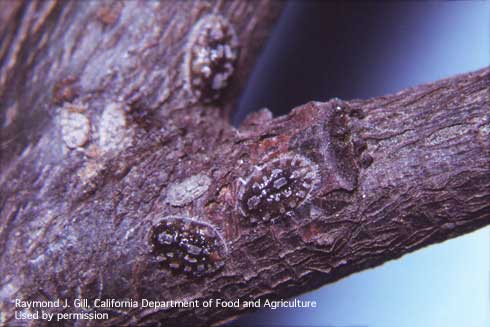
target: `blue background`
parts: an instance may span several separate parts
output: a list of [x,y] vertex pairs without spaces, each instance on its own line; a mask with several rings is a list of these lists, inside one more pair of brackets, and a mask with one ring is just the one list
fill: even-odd
[[[395,92],[404,88],[488,66],[490,62],[490,2],[404,2],[358,3],[289,1],[251,77],[234,119],[237,125],[248,112],[267,106],[277,115],[284,114],[293,107],[311,100],[325,101],[332,97],[339,97],[343,99],[364,98]],[[317,309],[294,309],[262,310],[235,321],[232,326],[399,326],[490,327],[490,231],[488,227],[471,234],[420,250],[374,269],[359,273],[300,297],[306,300],[317,300]]]

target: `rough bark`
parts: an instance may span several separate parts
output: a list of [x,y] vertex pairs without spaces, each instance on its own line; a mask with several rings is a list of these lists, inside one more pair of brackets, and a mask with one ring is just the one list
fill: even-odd
[[[273,119],[266,110],[250,115],[238,131],[227,124],[227,115],[272,16],[267,2],[224,2],[211,5],[201,2],[182,2],[178,5],[126,2],[117,10],[104,8],[98,1],[87,5],[77,2],[52,6],[44,2],[23,4],[6,15],[17,28],[3,30],[2,39],[11,43],[1,49],[0,95],[3,113],[0,206],[0,306],[3,324],[13,323],[13,298],[44,300],[86,298],[177,300],[288,298],[364,269],[370,268],[427,245],[446,240],[490,224],[490,69],[486,69],[370,100],[311,102],[293,110],[289,115]],[[185,56],[186,38],[193,23],[211,10],[217,10],[235,26],[242,50],[232,85],[218,102],[204,104],[185,87],[180,69]],[[167,267],[157,256],[153,235],[168,222],[191,234],[203,226],[212,230],[210,268],[197,275]],[[153,326],[159,321],[169,326],[218,324],[246,311],[242,308],[132,309],[109,310],[111,319],[97,325]],[[252,204],[253,183],[276,169],[281,169],[292,191],[305,193]],[[77,147],[66,147],[71,124],[66,124],[64,113],[84,116],[90,124],[87,140]],[[272,181],[263,188],[267,195],[276,195]],[[115,128],[103,125],[107,111]],[[81,326],[92,324],[82,320],[65,324]],[[73,135],[74,143],[81,143],[79,134]],[[184,248],[172,243],[177,252]],[[297,171],[296,179],[286,178]]]

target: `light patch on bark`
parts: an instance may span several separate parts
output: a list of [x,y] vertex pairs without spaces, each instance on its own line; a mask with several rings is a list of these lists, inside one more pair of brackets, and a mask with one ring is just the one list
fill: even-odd
[[123,105],[116,103],[109,103],[104,110],[101,117],[99,128],[99,144],[103,152],[116,151],[120,151],[130,145],[132,141],[133,131],[128,125],[125,111]]
[[479,134],[482,138],[486,139],[487,142],[490,141],[490,124],[486,124],[488,125],[484,125],[479,128]]
[[425,140],[428,145],[439,145],[444,143],[451,139],[463,136],[469,132],[472,126],[464,125],[456,125],[441,129],[433,133]]
[[0,287],[0,324],[2,324],[2,327],[6,320],[8,307],[7,303],[12,301],[12,299],[16,297],[15,296],[20,288],[16,283],[11,281],[5,284]]
[[97,176],[99,175],[101,171],[105,168],[105,164],[103,162],[95,160],[91,160],[86,162],[86,163],[77,173],[78,176],[84,184],[87,184]]
[[89,119],[80,111],[84,108],[80,108],[70,105],[64,106],[61,110],[60,118],[61,130],[62,139],[67,147],[73,149],[84,146],[87,142],[89,138],[90,128],[90,124]]
[[17,116],[18,111],[17,110],[17,103],[15,103],[15,104],[7,108],[5,112],[3,128],[5,128],[11,125],[16,118]]
[[167,197],[165,201],[173,206],[182,206],[187,204],[191,202],[199,197],[206,192],[209,187],[211,183],[211,179],[207,175],[203,174],[197,174],[199,175],[194,175],[180,182],[172,184],[168,189]]

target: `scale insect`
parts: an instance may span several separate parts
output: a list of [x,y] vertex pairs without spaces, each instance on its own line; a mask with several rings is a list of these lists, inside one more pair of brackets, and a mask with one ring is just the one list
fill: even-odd
[[307,158],[296,154],[289,154],[274,159],[260,166],[256,166],[255,169],[247,179],[240,179],[240,188],[238,196],[238,208],[243,217],[252,224],[262,222],[275,221],[286,216],[292,216],[296,208],[308,201],[313,190],[315,189],[319,179],[318,167]]
[[210,225],[190,218],[180,217],[167,217],[152,227],[149,236],[149,243],[152,255],[156,257],[162,268],[170,270],[173,274],[184,274],[193,277],[200,277],[214,273],[224,266],[224,262],[227,252],[227,248],[224,240],[216,229]]
[[210,14],[200,19],[193,28],[190,36],[186,53],[184,70],[187,87],[199,101],[206,103],[210,103],[219,99],[227,86],[234,72],[237,59],[239,55],[239,48],[238,39],[234,29],[230,22],[223,16],[215,14]]

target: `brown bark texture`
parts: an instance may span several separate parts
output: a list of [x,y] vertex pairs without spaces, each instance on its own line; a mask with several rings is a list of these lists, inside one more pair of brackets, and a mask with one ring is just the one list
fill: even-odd
[[[219,299],[232,300],[278,299],[291,297],[427,246],[490,225],[490,72],[488,68],[369,100],[311,102],[294,109],[289,115],[274,119],[266,109],[250,115],[238,130],[230,126],[227,119],[256,55],[282,3],[265,1],[99,2],[1,2],[0,91],[1,129],[0,186],[0,324],[15,325],[13,299],[36,300],[75,299],[194,300]],[[202,326],[219,324],[247,311],[243,308],[134,308],[108,309],[109,321],[63,321],[66,326]],[[19,325],[44,326],[43,322],[29,321]],[[219,83],[227,72],[231,75],[225,84]],[[65,312],[90,310],[70,307]]]

